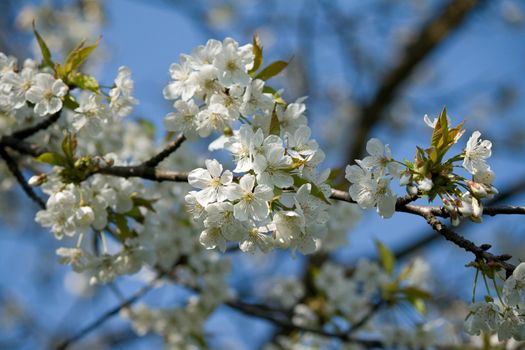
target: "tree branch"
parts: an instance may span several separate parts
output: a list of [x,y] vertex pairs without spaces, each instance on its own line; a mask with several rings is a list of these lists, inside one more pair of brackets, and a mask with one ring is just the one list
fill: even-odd
[[358,344],[368,348],[382,348],[383,346],[382,342],[378,340],[356,338],[347,332],[343,333],[331,332],[316,328],[305,326],[297,325],[292,322],[286,317],[280,317],[256,306],[251,304],[238,301],[230,301],[225,303],[228,306],[247,315],[267,320],[280,327],[287,330],[306,332],[326,337],[339,339],[345,342]]
[[142,164],[143,166],[150,167],[155,167],[166,158],[177,150],[182,144],[186,139],[185,135],[180,134],[176,139],[166,146],[163,150],[153,157],[147,161]]
[[31,136],[35,134],[39,131],[46,129],[53,124],[59,119],[61,115],[61,111],[56,113],[46,118],[46,119],[35,125],[21,130],[13,133],[11,136],[17,139],[22,140]]
[[123,309],[132,305],[150,291],[154,287],[158,280],[162,278],[164,274],[160,274],[130,297],[118,305],[104,313],[94,321],[66,340],[56,347],[56,350],[66,350],[77,341],[81,339],[113,317],[119,313]]
[[469,240],[449,229],[438,220],[435,216],[430,213],[426,213],[424,216],[428,224],[437,232],[449,241],[469,252],[473,253],[477,259],[485,261],[486,263],[502,267],[506,272],[507,277],[511,276],[516,266],[506,262],[510,257],[509,255],[497,256],[490,253],[483,247],[478,246]]
[[[399,259],[411,254],[420,249],[437,240],[438,236],[432,231],[426,233],[423,235],[417,235],[422,236],[415,241],[402,248],[395,252],[395,256]],[[525,190],[525,177],[521,176],[524,180],[519,181],[506,189],[502,191],[493,199],[487,202],[484,210],[484,214],[487,214],[487,210],[491,212],[490,208],[509,199]],[[463,225],[470,222],[468,221],[463,221],[461,224]]]
[[0,147],[0,156],[5,162],[8,168],[29,198],[31,198],[41,209],[45,209],[46,205],[44,201],[35,193],[32,187],[28,184],[15,161],[6,151],[3,147]]

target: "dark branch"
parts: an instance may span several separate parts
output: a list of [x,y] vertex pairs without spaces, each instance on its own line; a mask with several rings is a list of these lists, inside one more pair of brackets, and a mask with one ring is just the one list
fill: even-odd
[[147,161],[143,163],[143,166],[150,167],[155,167],[166,158],[177,150],[187,138],[183,135],[180,135],[172,142],[166,146],[163,150],[153,157]]
[[[430,231],[418,236],[419,238],[413,242],[395,252],[396,257],[399,259],[409,255],[423,248],[436,241],[439,236],[435,235],[434,231]],[[484,214],[491,213],[492,211],[492,207],[509,199],[525,190],[525,177],[521,176],[524,180],[522,180],[502,191],[492,200],[486,203],[484,210]],[[463,225],[470,221],[463,221],[462,224]],[[494,215],[493,213],[487,215]]]
[[46,129],[53,124],[59,119],[61,115],[61,111],[60,111],[48,117],[41,122],[35,125],[21,130],[13,133],[11,136],[17,139],[22,140],[31,136],[35,134],[39,131]]
[[474,254],[476,258],[490,264],[502,267],[506,272],[507,277],[511,276],[516,266],[506,262],[510,256],[496,256],[488,252],[483,248],[453,231],[449,229],[439,221],[436,217],[431,214],[425,214],[424,216],[428,223],[432,228],[446,239],[465,250]]
[[238,301],[228,301],[226,305],[247,315],[267,320],[280,327],[286,330],[295,331],[306,332],[326,337],[339,339],[345,342],[358,344],[368,348],[375,347],[383,347],[382,341],[377,340],[356,338],[347,332],[339,333],[327,331],[317,328],[297,325],[292,322],[286,317],[280,316],[272,312],[268,312],[266,309],[262,309],[255,305]]
[[94,321],[66,340],[56,347],[56,350],[63,350],[67,349],[74,343],[87,335],[96,329],[114,316],[120,313],[121,310],[125,308],[130,306],[141,298],[153,288],[157,282],[162,276],[162,273],[150,282],[150,283],[143,287],[129,298],[123,302],[103,314]]
[[29,198],[31,198],[40,208],[45,209],[46,205],[44,201],[35,193],[32,187],[28,184],[20,170],[17,164],[11,156],[7,152],[3,147],[0,147],[0,156],[5,162],[8,168]]

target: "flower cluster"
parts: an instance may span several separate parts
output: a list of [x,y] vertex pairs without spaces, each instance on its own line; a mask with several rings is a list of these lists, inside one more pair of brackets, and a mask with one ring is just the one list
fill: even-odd
[[517,266],[512,275],[504,283],[501,295],[498,290],[498,301],[494,301],[491,297],[485,297],[486,301],[474,303],[470,307],[470,312],[465,321],[465,329],[471,334],[479,335],[480,332],[491,333],[497,333],[499,340],[504,341],[512,338],[519,341],[525,340],[525,318],[522,311],[525,306],[525,263],[522,263]]
[[397,164],[391,155],[390,149],[388,145],[384,145],[379,139],[373,138],[367,142],[366,149],[369,155],[362,160],[357,160],[357,165],[347,165],[345,178],[352,183],[349,189],[350,196],[356,201],[361,208],[366,209],[377,207],[377,211],[382,218],[389,218],[394,214],[396,201],[396,195],[391,190],[389,186],[392,179],[401,177],[400,175]]
[[241,250],[252,252],[258,250],[266,252],[275,247],[298,249],[306,255],[316,250],[319,240],[324,233],[323,225],[327,222],[327,199],[330,195],[330,188],[326,183],[329,171],[318,172],[317,167],[324,158],[324,153],[319,149],[316,141],[310,138],[311,133],[304,115],[305,107],[301,100],[287,104],[276,94],[268,93],[264,81],[253,77],[254,54],[251,45],[240,46],[232,39],[228,38],[221,42],[209,40],[205,46],[200,46],[190,55],[181,55],[180,64],[173,64],[170,69],[172,80],[164,90],[164,96],[175,101],[176,112],[166,115],[165,124],[168,130],[181,132],[188,137],[207,137],[213,132],[220,132],[225,134],[210,145],[210,150],[224,149],[230,152],[236,165],[233,171],[224,170],[222,164],[215,159],[206,161],[206,168],[198,168],[189,173],[188,183],[199,190],[188,193],[186,199],[195,219],[201,221],[205,227],[201,234],[200,241],[207,248],[225,250],[227,241],[237,241]]
[[[414,162],[407,161],[401,162],[392,157],[389,146],[374,138],[368,141],[366,148],[369,155],[361,160],[356,160],[357,165],[348,165],[346,169],[346,178],[351,184],[349,191],[350,196],[363,209],[376,208],[381,217],[388,218],[392,216],[395,211],[396,201],[396,195],[390,187],[391,180],[395,178],[399,179],[399,184],[405,188],[408,194],[420,196],[426,196],[432,201],[437,195],[442,199],[443,207],[448,211],[453,225],[459,224],[461,218],[469,218],[473,221],[480,222],[483,212],[482,198],[492,198],[497,192],[496,188],[492,185],[495,175],[486,162],[490,156],[492,144],[487,140],[479,140],[481,135],[479,131],[475,131],[469,139],[463,152],[445,161],[444,156],[464,133],[462,129],[463,123],[455,127],[450,126],[450,121],[444,108],[441,115],[432,121],[426,114],[423,120],[433,131],[430,147],[426,149],[418,148]],[[462,161],[462,167],[472,175],[471,180],[465,178],[459,174],[455,173],[456,163]],[[460,189],[466,189],[465,193]]]

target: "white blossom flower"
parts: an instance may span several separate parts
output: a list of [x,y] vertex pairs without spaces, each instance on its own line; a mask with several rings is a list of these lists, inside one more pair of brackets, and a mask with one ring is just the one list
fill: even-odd
[[268,226],[254,227],[256,226],[248,226],[248,233],[244,239],[239,243],[239,247],[241,251],[250,253],[254,253],[258,249],[265,253],[269,252],[274,246],[273,238],[267,233],[271,230]]
[[488,166],[484,161],[491,156],[492,143],[487,140],[478,140],[481,135],[480,131],[475,131],[469,139],[464,154],[463,167],[467,170],[472,174],[475,174],[479,171],[487,171]]
[[207,216],[204,222],[206,227],[216,227],[220,228],[223,236],[227,239],[233,241],[238,241],[243,239],[244,233],[244,228],[234,214],[234,206],[229,202],[220,202],[218,203],[214,203],[207,205],[205,209]]
[[512,276],[509,277],[505,282],[503,288],[503,296],[506,303],[512,306],[518,306],[521,308],[525,307],[525,263],[520,263],[513,272]]
[[62,107],[62,98],[67,94],[68,88],[62,80],[53,78],[50,74],[44,73],[39,73],[35,75],[34,81],[34,85],[29,88],[26,93],[26,99],[35,105],[34,108],[35,113],[40,116],[44,116],[49,114],[53,114],[59,111]]
[[259,149],[263,143],[264,139],[264,135],[262,130],[258,128],[256,132],[254,132],[251,126],[245,124],[241,126],[237,135],[233,137],[225,143],[225,148],[233,154],[236,166],[233,172],[247,172],[253,169],[253,159],[257,149]]
[[490,302],[480,302],[472,304],[469,308],[470,312],[465,321],[465,329],[469,334],[478,335],[482,332],[489,332],[496,329],[498,323],[500,310],[498,306],[494,303]]
[[95,135],[100,134],[103,130],[103,125],[106,124],[111,116],[108,106],[102,103],[102,97],[94,92],[86,92],[79,97],[79,107],[75,109],[73,125],[77,132],[84,128],[89,135]]
[[253,169],[257,175],[257,182],[261,184],[265,184],[271,187],[275,186],[276,187],[283,188],[290,187],[293,183],[293,179],[290,173],[292,162],[291,157],[285,154],[285,149],[279,144],[273,143],[266,146],[264,155],[259,154],[254,157]]
[[[2,92],[2,96],[0,96],[0,105],[9,105],[13,109],[18,109],[26,105],[26,97],[27,91],[34,85],[34,78],[36,70],[31,68],[25,68],[19,73],[9,71],[3,75],[0,81],[0,91]],[[6,102],[2,100],[6,98]]]
[[221,252],[225,252],[226,248],[226,240],[223,235],[220,227],[210,227],[201,232],[200,236],[199,241],[206,249],[213,249],[218,248]]
[[275,226],[275,237],[278,243],[281,247],[285,248],[289,247],[291,242],[297,239],[304,233],[305,225],[305,221],[304,217],[301,212],[295,211],[280,211],[275,214],[273,218],[273,223]]
[[251,80],[248,71],[253,65],[253,60],[252,45],[249,44],[239,47],[237,42],[231,38],[226,38],[223,43],[221,52],[215,57],[213,64],[218,70],[219,74],[218,78],[220,83],[226,87],[230,87],[235,84],[238,84],[242,86],[248,86]]
[[231,185],[228,190],[228,199],[232,201],[239,200],[234,206],[234,217],[241,221],[246,221],[250,219],[254,219],[259,221],[264,219],[268,216],[269,212],[268,202],[273,198],[273,192],[272,188],[266,185],[262,184],[255,186],[255,176],[248,174],[241,178],[238,185],[236,184]]
[[389,187],[390,180],[386,178],[373,179],[370,172],[356,165],[349,166],[346,169],[346,179],[352,183],[349,189],[349,193],[352,199],[356,201],[361,208],[366,209],[377,207],[377,212],[384,218],[388,218],[392,216],[395,211],[396,200],[396,196]]
[[174,105],[176,112],[168,113],[164,120],[164,124],[165,128],[169,131],[182,132],[185,136],[189,138],[193,138],[197,135],[196,131],[197,127],[196,116],[199,112],[199,108],[198,107],[193,100],[186,101],[182,100],[177,100]]
[[234,175],[228,170],[223,171],[223,166],[216,160],[205,160],[206,169],[200,168],[192,170],[188,176],[188,180],[189,184],[202,190],[195,194],[195,199],[204,207],[209,203],[226,201],[228,191],[227,187],[231,184]]
[[273,102],[271,96],[263,92],[264,85],[264,81],[258,79],[254,79],[251,83],[245,90],[244,94],[242,98],[242,104],[240,108],[241,114],[246,117],[253,115],[259,110],[263,111],[267,111],[272,108]]
[[398,164],[394,162],[389,145],[384,145],[380,140],[376,138],[372,138],[367,142],[366,149],[369,154],[370,155],[366,157],[361,161],[360,166],[374,173],[377,172],[383,174],[384,169],[387,168],[390,175],[395,177],[399,177]]
[[184,55],[180,55],[180,64],[174,63],[170,66],[170,75],[173,80],[164,88],[163,93],[164,97],[169,100],[174,100],[180,98],[185,101],[188,101],[194,94],[197,88],[198,87],[194,78],[193,71],[191,67],[190,60],[191,60],[190,56]]
[[275,112],[278,120],[279,120],[281,129],[290,133],[294,133],[297,128],[303,125],[307,125],[307,120],[304,114],[306,107],[302,102],[305,98],[302,98],[293,103],[288,104],[285,109],[279,105],[276,106]]
[[118,74],[114,82],[115,87],[111,89],[109,93],[110,99],[110,107],[114,112],[116,116],[122,117],[126,116],[130,114],[133,108],[138,102],[132,95],[134,87],[134,83],[131,77],[131,73],[130,69],[124,66],[120,66],[118,72]]
[[196,115],[197,121],[197,129],[199,136],[203,137],[207,137],[214,131],[223,131],[224,128],[229,127],[234,120],[231,117],[228,110],[224,105],[220,104],[213,104],[208,106],[208,108],[202,110]]

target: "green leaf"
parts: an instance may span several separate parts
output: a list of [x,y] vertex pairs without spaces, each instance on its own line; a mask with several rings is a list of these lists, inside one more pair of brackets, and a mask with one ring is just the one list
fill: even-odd
[[396,259],[394,255],[391,250],[378,240],[375,241],[377,251],[378,251],[380,261],[383,268],[389,275],[392,275],[394,271],[396,260]]
[[61,155],[56,153],[47,152],[42,154],[36,158],[34,159],[42,163],[44,163],[56,166],[60,166],[64,167],[68,164],[67,163],[66,159]]
[[72,95],[68,94],[64,97],[64,98],[63,102],[64,106],[71,110],[74,110],[79,107],[79,105],[78,103]]
[[271,63],[267,66],[260,72],[256,75],[254,79],[268,80],[269,79],[277,75],[287,67],[288,63],[289,62],[281,61],[276,61]]
[[419,298],[414,299],[410,300],[409,300],[416,310],[418,312],[422,315],[426,315],[427,313],[427,309],[424,300]]
[[135,206],[140,206],[145,208],[149,210],[149,211],[156,212],[153,206],[153,203],[157,200],[151,200],[139,197],[133,197],[132,199]]
[[144,221],[144,216],[136,205],[131,210],[125,213],[124,215],[129,217],[142,224]]
[[[139,125],[146,131],[147,136],[153,139],[155,138],[156,130],[154,123],[153,123],[149,120],[143,118],[139,118],[138,121]],[[170,139],[169,137],[168,140]]]
[[69,134],[64,137],[61,146],[65,156],[65,159],[71,167],[74,167],[75,160],[75,156],[77,145],[77,141],[76,137]]
[[128,238],[130,238],[134,236],[133,232],[129,228],[127,219],[125,215],[118,213],[113,213],[112,216],[116,225],[118,230],[117,235],[118,233],[118,237],[122,242],[124,241]]
[[77,73],[71,73],[68,77],[68,82],[72,85],[79,87],[80,89],[92,91],[96,93],[100,93],[100,89],[98,81],[93,76],[85,74]]
[[81,66],[93,51],[98,45],[102,37],[99,37],[94,44],[88,46],[84,46],[85,42],[80,43],[78,46],[69,53],[64,64],[64,74],[67,75]]
[[420,299],[430,299],[432,298],[432,294],[427,291],[426,291],[415,286],[410,286],[403,288],[399,291],[404,294],[409,298]]
[[449,128],[447,116],[446,107],[444,106],[439,117],[439,121],[441,126],[442,140],[443,145],[447,145],[448,143],[448,134]]
[[263,47],[261,46],[260,39],[257,35],[253,35],[252,47],[252,51],[254,55],[254,61],[252,69],[248,72],[251,76],[259,69],[262,64],[263,60]]
[[41,36],[36,29],[34,20],[33,23],[33,31],[35,35],[42,54],[43,60],[43,65],[49,67],[54,68],[54,64],[51,58],[51,53],[47,45],[44,40]]
[[310,190],[310,194],[315,197],[320,199],[326,203],[330,205],[331,205],[330,201],[326,198],[324,194],[319,188],[316,184],[312,183],[305,179],[304,179],[298,175],[293,175],[294,182],[294,186],[296,187],[300,187],[305,184],[310,184],[311,186]]
[[277,114],[275,108],[274,108],[271,119],[270,124],[270,128],[269,133],[275,135],[279,136],[280,134],[280,122],[277,116]]

